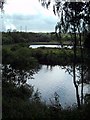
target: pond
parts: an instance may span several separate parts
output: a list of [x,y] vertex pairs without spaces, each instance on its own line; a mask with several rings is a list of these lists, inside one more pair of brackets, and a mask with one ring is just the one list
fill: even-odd
[[[44,47],[57,48],[62,48],[61,45],[30,45],[29,48],[31,47],[32,48]],[[68,45],[70,46],[64,45],[63,48],[67,48],[71,49],[73,46]]]
[[[28,84],[33,85],[35,90],[37,90],[38,89],[41,94],[42,100],[46,101],[47,104],[50,104],[50,99],[52,99],[53,101],[54,95],[55,91],[59,96],[60,102],[62,106],[62,107],[66,108],[65,107],[71,106],[75,104],[76,104],[76,99],[75,88],[73,83],[73,79],[71,75],[67,72],[65,72],[65,69],[62,69],[62,66],[55,66],[51,67],[51,66],[42,65],[42,66],[38,73],[34,74],[33,77],[35,79],[28,79],[27,82]],[[90,85],[84,85],[84,94],[90,92]],[[79,87],[79,94],[80,92],[80,85]]]

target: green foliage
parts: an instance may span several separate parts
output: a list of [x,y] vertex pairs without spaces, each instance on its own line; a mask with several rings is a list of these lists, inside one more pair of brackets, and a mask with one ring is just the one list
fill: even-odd
[[[35,92],[32,86],[27,86],[26,82],[25,82],[20,85],[16,84],[18,82],[13,80],[15,80],[16,79],[12,79],[13,74],[8,74],[13,72],[13,69],[11,69],[10,71],[6,70],[4,74],[3,75],[3,83],[2,81],[3,87],[2,85],[3,93],[3,103],[2,101],[3,109],[3,120],[6,119],[19,119],[42,120],[60,120],[58,119],[65,120],[85,120],[85,119],[89,120],[90,103],[90,99],[88,97],[88,102],[86,98],[86,104],[82,106],[83,107],[79,110],[76,108],[68,108],[67,110],[63,110],[59,100],[59,96],[55,93],[55,100],[54,104],[52,101],[52,105],[47,105],[41,101],[41,99],[40,94],[38,90]],[[32,70],[36,67],[37,67],[38,63],[54,65],[58,64],[63,65],[71,64],[73,60],[73,53],[72,49],[66,49],[68,48],[63,49],[53,48],[55,49],[48,48],[42,47],[44,48],[39,48],[35,49],[27,48],[26,45],[22,44],[18,44],[20,45],[14,45],[4,46],[3,49],[3,65],[10,64],[12,68],[14,68],[14,72],[15,72],[15,68],[17,69],[16,72],[17,74],[21,75],[21,76],[20,80],[23,81],[23,77],[26,71],[28,70]],[[79,55],[80,50],[79,49],[77,50],[78,58],[77,62],[79,61],[80,53]],[[19,69],[20,74],[17,72]],[[33,70],[32,73],[30,73],[30,75],[33,74]]]
[[73,59],[73,51],[69,49],[65,48],[67,49],[62,49],[54,48],[56,49],[52,48],[54,49],[48,48],[38,48],[34,50],[33,51],[33,58],[34,56],[37,60],[38,58],[39,63],[43,64],[56,65],[64,65],[72,63]]
[[35,68],[33,67],[37,66],[38,62],[37,61],[34,57],[31,56],[31,52],[29,48],[25,47],[18,46],[14,45],[16,46],[7,47],[3,47],[2,52],[2,58],[3,64],[11,64],[11,66],[19,69],[24,69]]
[[87,49],[90,49],[90,33],[88,33],[86,34],[84,39],[85,39],[84,43],[84,47]]
[[2,43],[5,44],[10,44],[21,43],[25,43],[38,42],[50,42],[51,38],[51,35],[50,34],[42,33],[32,33],[18,32],[14,32],[4,33],[3,31],[2,36]]
[[[47,105],[43,102],[41,102],[41,99],[40,94],[38,90],[35,92],[33,88],[34,87],[29,86],[28,87],[26,83],[20,85],[16,84],[18,82],[13,79],[12,80],[12,75],[9,74],[9,72],[13,72],[12,68],[10,71],[10,68],[8,72],[8,70],[5,71],[3,75],[2,88],[3,93],[2,94],[3,100],[2,104],[3,108],[2,115],[3,113],[3,120],[6,119],[23,119],[28,120],[26,119],[35,120],[60,120],[58,119],[65,120],[85,120],[85,119],[89,120],[90,103],[88,102],[90,101],[89,99],[83,107],[79,110],[76,108],[68,108],[67,110],[63,110],[61,105],[60,104],[59,97],[55,92],[55,102],[52,101],[52,105]],[[15,72],[15,66],[17,66],[17,69],[21,69],[20,74],[22,77],[25,73],[25,70],[23,73],[23,69],[24,69],[28,70],[27,69],[23,67],[27,66],[28,67],[29,65],[29,70],[36,66],[36,61],[46,64],[64,64],[71,63],[73,54],[73,51],[69,49],[60,49],[42,48],[32,49],[25,47],[27,46],[19,45],[16,45],[12,46],[3,47],[3,64],[11,64],[11,66],[13,66]],[[21,76],[21,82],[23,79]],[[32,63],[33,65],[33,66],[31,65]],[[16,72],[18,74],[17,72],[16,70]]]
[[10,49],[11,48],[6,47],[4,48],[2,48],[2,63],[5,64],[10,64],[12,61],[12,57],[13,55]]
[[3,103],[2,101],[3,108],[2,112],[3,118],[3,120],[6,119],[23,119],[28,120],[26,119],[35,120],[53,120],[59,120],[57,119],[66,120],[89,120],[90,116],[89,114],[90,108],[90,103],[87,104],[83,106],[82,107],[81,109],[73,108],[74,109],[68,108],[65,110],[61,109],[61,106],[59,106],[58,96],[56,94],[55,99],[56,103],[49,106],[42,102],[41,101],[36,91],[34,98],[33,95],[33,91],[31,87],[29,89],[24,86],[19,87],[19,88],[10,83],[6,82],[6,84],[4,81],[3,86]]
[[6,37],[6,35],[2,37],[2,41],[4,42],[1,43],[6,44],[12,44],[13,42],[13,41],[12,37],[7,35]]
[[[5,33],[3,31],[2,36],[2,44],[4,45],[15,44],[19,43],[17,44],[21,43],[28,44],[59,44],[60,41],[59,40],[57,37],[55,32],[47,33],[33,33],[19,32],[11,32],[7,33],[9,32]],[[67,34],[62,34],[62,41],[65,42],[64,44],[68,42],[72,41],[73,38],[70,38],[70,34],[69,33]]]
[[[11,66],[21,69],[28,68],[36,68],[34,67],[38,65],[38,63],[44,64],[55,65],[64,65],[71,64],[73,61],[73,50],[71,49],[66,48],[62,49],[54,48],[46,48],[44,47],[35,49],[27,48],[27,47],[23,45],[24,46],[20,45],[12,45],[14,46],[3,47],[2,51],[3,55],[2,57],[3,61],[3,64],[11,64]],[[77,62],[78,62],[82,61],[80,59],[80,52],[78,49],[77,56]]]

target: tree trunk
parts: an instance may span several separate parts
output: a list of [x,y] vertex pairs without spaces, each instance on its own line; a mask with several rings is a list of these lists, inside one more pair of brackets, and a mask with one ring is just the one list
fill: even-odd
[[80,99],[78,90],[78,86],[76,82],[76,73],[75,69],[76,65],[76,33],[75,31],[75,35],[74,48],[74,52],[73,65],[73,82],[76,90],[76,94],[78,109],[80,106]]
[[81,33],[79,34],[80,36],[80,44],[81,56],[81,104],[83,104],[83,80],[84,82],[83,77],[84,77],[83,74],[83,50],[81,42]]
[[[75,14],[74,28],[74,52],[73,65],[73,79],[74,85],[76,89],[76,95],[78,108],[80,108],[80,99],[78,90],[78,86],[76,82],[76,69],[75,71],[76,63],[76,46],[77,42],[76,33],[76,25],[77,27],[76,22],[76,8],[75,6],[75,12],[74,10]],[[76,7],[76,3],[75,1],[75,5]]]

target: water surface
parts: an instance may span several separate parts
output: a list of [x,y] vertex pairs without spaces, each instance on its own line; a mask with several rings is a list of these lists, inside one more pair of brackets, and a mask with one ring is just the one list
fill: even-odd
[[[33,75],[34,79],[29,79],[28,78],[27,83],[34,86],[34,87],[36,91],[38,87],[40,94],[41,92],[42,99],[48,103],[50,103],[50,102],[49,98],[53,99],[54,98],[54,94],[55,92],[59,95],[60,99],[60,102],[63,107],[66,107],[71,106],[75,104],[76,104],[76,99],[75,88],[73,83],[73,79],[71,75],[70,76],[68,72],[65,72],[65,69],[61,69],[63,68],[59,66],[49,67],[51,66],[42,65],[42,67],[38,73]],[[84,89],[84,93],[88,92],[89,89],[90,91],[90,85],[88,86],[85,85]],[[79,88],[79,93],[80,91],[80,86]]]
[[[30,45],[29,47],[33,48],[44,47],[57,48],[62,48],[62,46],[60,45]],[[71,46],[64,45],[63,48],[67,48],[71,49],[73,47]]]

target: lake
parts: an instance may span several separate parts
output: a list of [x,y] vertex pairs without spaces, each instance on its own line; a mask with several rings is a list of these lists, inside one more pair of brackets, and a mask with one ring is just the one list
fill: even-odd
[[[33,48],[44,47],[57,48],[62,48],[61,45],[30,45],[29,48]],[[73,46],[68,45],[70,46],[64,45],[63,48],[67,48],[71,49]]]
[[[62,106],[62,107],[66,108],[65,107],[71,106],[75,104],[76,104],[76,99],[75,88],[73,83],[73,79],[71,75],[70,76],[68,72],[65,72],[65,69],[62,69],[62,66],[57,66],[59,65],[55,66],[51,67],[51,66],[42,65],[41,69],[37,72],[39,73],[34,74],[33,77],[35,79],[28,79],[27,82],[28,84],[33,85],[35,90],[37,90],[38,89],[41,94],[42,98],[42,100],[46,101],[47,104],[50,104],[50,99],[52,99],[53,101],[54,95],[55,91],[59,96],[60,102]],[[90,94],[90,85],[86,85],[85,83],[84,88],[84,94],[89,92]],[[79,94],[80,92],[80,88],[81,88],[79,85]]]

